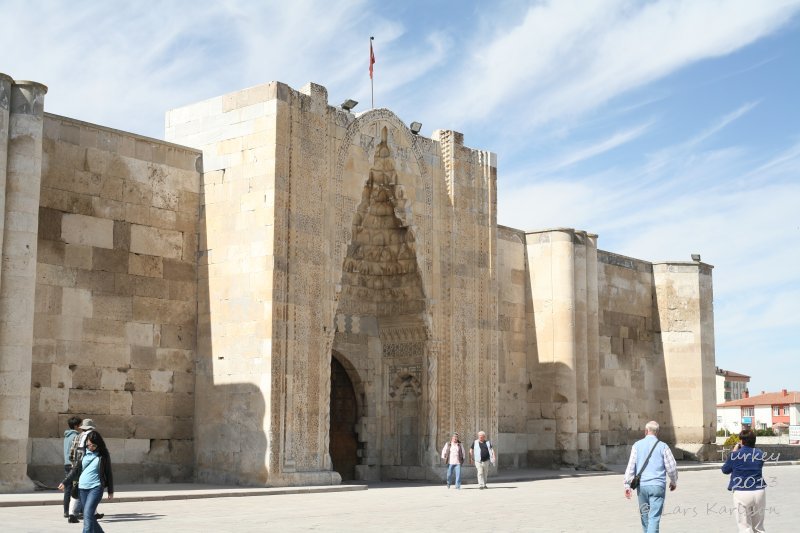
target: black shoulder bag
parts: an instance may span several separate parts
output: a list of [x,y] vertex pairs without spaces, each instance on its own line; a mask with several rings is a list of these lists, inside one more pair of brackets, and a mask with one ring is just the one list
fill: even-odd
[[630,488],[633,490],[637,489],[640,483],[640,479],[643,472],[646,467],[653,452],[655,448],[660,441],[658,439],[651,449],[640,471],[634,477],[629,484]]

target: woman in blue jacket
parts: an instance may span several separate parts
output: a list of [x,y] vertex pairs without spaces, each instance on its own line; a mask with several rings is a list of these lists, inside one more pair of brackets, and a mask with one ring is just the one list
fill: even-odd
[[764,461],[764,452],[755,447],[756,435],[752,430],[746,429],[739,434],[740,441],[733,449],[730,455],[722,467],[722,472],[730,475],[728,490],[733,491],[733,498],[736,511],[737,524],[740,532],[763,532],[766,503],[765,489],[766,485],[763,479],[762,472]]
[[108,499],[113,499],[113,480],[110,457],[107,447],[102,437],[97,431],[93,431],[87,438],[86,445],[86,452],[59,486],[59,490],[64,490],[65,485],[77,478],[80,498],[83,507],[84,521],[83,533],[103,533],[103,529],[97,521],[95,514],[97,506],[102,498],[103,490],[108,489]]

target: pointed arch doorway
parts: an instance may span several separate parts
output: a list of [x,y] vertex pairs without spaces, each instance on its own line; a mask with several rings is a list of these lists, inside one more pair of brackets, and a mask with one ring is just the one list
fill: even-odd
[[343,481],[355,480],[355,467],[358,463],[358,439],[355,427],[359,416],[356,392],[351,379],[343,365],[333,355],[331,362],[330,427],[329,453],[331,458],[333,470],[339,473]]

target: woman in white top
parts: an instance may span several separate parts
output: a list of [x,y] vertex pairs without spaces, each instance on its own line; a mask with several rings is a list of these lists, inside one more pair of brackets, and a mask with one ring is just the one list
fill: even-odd
[[455,471],[455,479],[456,489],[461,489],[461,467],[465,458],[465,451],[463,446],[460,441],[458,433],[453,433],[451,440],[444,445],[441,455],[442,459],[446,461],[448,466],[447,473],[447,487],[450,488],[451,484],[451,476],[453,471]]

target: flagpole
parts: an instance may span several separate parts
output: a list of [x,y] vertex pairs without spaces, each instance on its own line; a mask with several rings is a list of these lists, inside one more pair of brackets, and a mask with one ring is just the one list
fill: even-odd
[[374,85],[373,70],[372,63],[374,63],[374,54],[372,44],[373,39],[374,41],[374,36],[370,36],[370,69],[371,91],[371,106],[374,110]]

